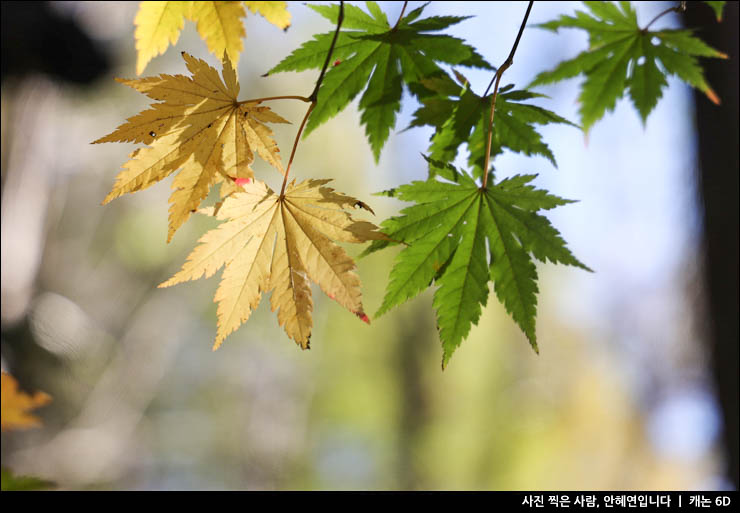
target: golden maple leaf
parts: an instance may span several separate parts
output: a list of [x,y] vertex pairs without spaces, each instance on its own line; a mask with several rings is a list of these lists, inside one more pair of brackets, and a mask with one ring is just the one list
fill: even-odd
[[181,168],[172,185],[174,191],[170,198],[168,243],[177,230],[199,206],[219,177],[232,181],[238,178],[253,178],[254,174],[250,166],[256,154],[283,173],[278,146],[272,137],[273,133],[264,123],[290,123],[267,108],[252,102],[238,102],[239,85],[228,55],[224,54],[222,80],[215,69],[203,61],[183,52],[183,56],[193,78],[180,75],[162,75],[133,80],[116,79],[160,102],[132,117],[110,134],[93,142],[142,142],[151,146],[135,150],[117,177],[115,185],[104,200],[104,204],[125,193],[134,192],[146,188]]
[[291,15],[287,10],[287,4],[283,1],[244,1],[244,3],[252,12],[261,14],[267,21],[281,29],[286,30],[288,29],[291,23]]
[[286,29],[290,24],[290,15],[285,2],[188,1],[148,1],[141,3],[134,21],[136,27],[135,34],[137,54],[137,76],[141,74],[151,59],[165,52],[170,44],[175,45],[183,28],[185,18],[197,23],[197,30],[213,54],[220,57],[226,52],[234,63],[238,63],[239,56],[243,48],[242,38],[246,35],[242,19],[246,14],[244,4],[253,12],[261,14],[266,20],[282,29]]
[[27,411],[46,405],[51,401],[51,397],[46,393],[39,391],[32,395],[27,394],[19,390],[17,382],[14,377],[2,371],[0,378],[1,411],[0,418],[1,429],[4,431],[14,429],[24,429],[39,426],[41,421],[36,417],[27,412]]
[[279,309],[278,321],[292,339],[304,349],[308,348],[312,325],[312,304],[310,281],[316,282],[327,295],[365,321],[369,320],[362,307],[359,276],[355,273],[355,262],[333,241],[357,243],[385,238],[372,223],[354,220],[345,210],[349,208],[367,208],[361,201],[323,186],[330,181],[313,179],[297,184],[293,180],[287,187],[284,195],[278,195],[259,180],[243,185],[243,192],[236,192],[225,200],[220,208],[203,209],[202,212],[215,214],[218,219],[227,221],[204,235],[179,272],[159,287],[167,287],[181,282],[212,276],[222,265],[226,265],[214,299],[218,304],[218,328],[213,350],[218,348],[225,338],[247,320],[260,301],[262,293],[272,291],[271,299],[272,311]]

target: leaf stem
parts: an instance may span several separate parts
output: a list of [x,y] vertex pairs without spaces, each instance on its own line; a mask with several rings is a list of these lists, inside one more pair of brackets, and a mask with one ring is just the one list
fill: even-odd
[[318,78],[314,89],[309,98],[314,104],[316,102],[319,89],[322,82],[333,52],[338,36],[340,28],[344,18],[344,2],[340,0],[340,5],[337,26],[335,33],[320,74]]
[[310,101],[311,103],[301,123],[295,139],[287,167],[285,172],[280,194],[280,198],[284,197],[284,193],[286,186],[289,173],[300,138],[309,116],[317,104],[317,98],[319,89],[322,82],[333,52],[337,40],[341,25],[344,19],[344,2],[340,0],[340,5],[336,30],[325,61],[313,91],[307,98],[301,97],[289,97],[295,99],[300,99],[304,101]]
[[280,100],[290,99],[299,100],[305,102],[309,102],[312,100],[308,97],[293,95],[287,96],[278,96],[250,99],[238,102],[235,104],[240,105],[248,103],[260,103],[265,101]]
[[675,12],[677,13],[682,12],[686,10],[686,1],[681,1],[678,6],[671,7],[663,11],[654,17],[641,31],[643,33],[647,32],[648,28],[656,21],[663,16],[671,12]]
[[297,133],[289,159],[288,165],[285,172],[284,178],[281,189],[280,195],[281,199],[284,195],[285,189],[289,172],[294,158],[301,135],[310,114],[316,105],[313,101],[307,110]]
[[398,19],[396,23],[391,30],[391,32],[395,32],[397,29],[402,19],[409,1],[404,1],[404,3],[400,14]]
[[490,153],[492,141],[493,124],[495,109],[495,104],[501,77],[505,70],[509,68],[513,63],[513,59],[533,4],[533,1],[530,1],[522,22],[517,36],[509,55],[502,65],[498,68],[494,76],[485,91],[483,97],[485,97],[495,81],[494,91],[491,98],[491,105],[489,118],[487,146],[485,155],[484,174],[481,189],[486,189],[489,172],[488,170],[490,161]]

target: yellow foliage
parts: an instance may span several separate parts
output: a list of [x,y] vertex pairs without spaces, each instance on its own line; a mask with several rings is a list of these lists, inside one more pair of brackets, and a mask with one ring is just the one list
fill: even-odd
[[51,401],[51,397],[46,393],[39,391],[32,395],[27,394],[19,390],[17,382],[12,376],[2,371],[0,384],[1,392],[1,430],[24,429],[39,426],[40,422],[38,418],[28,413],[31,410],[46,405]]
[[134,21],[136,27],[135,34],[137,57],[137,75],[141,75],[148,62],[153,58],[164,53],[170,44],[175,45],[179,39],[179,35],[184,25],[184,18],[189,16],[192,2],[186,1],[147,1],[141,3]]
[[220,180],[230,182],[239,178],[253,178],[252,164],[255,153],[283,173],[279,149],[272,137],[273,133],[264,123],[289,123],[285,119],[254,102],[238,102],[239,84],[227,53],[223,56],[223,81],[216,70],[203,61],[182,52],[193,78],[180,75],[163,75],[134,80],[116,79],[160,102],[132,117],[114,131],[93,142],[142,142],[151,146],[135,150],[119,175],[113,188],[104,200],[104,204],[123,194],[144,189],[181,168],[173,183],[174,191],[170,198],[168,241],[208,194],[210,187]]
[[290,337],[304,349],[308,349],[312,325],[311,313],[313,308],[309,280],[316,282],[327,295],[365,321],[370,322],[362,307],[360,282],[354,262],[334,241],[358,243],[385,238],[372,223],[354,220],[345,210],[349,208],[366,208],[363,202],[323,186],[330,180],[307,180],[295,186],[295,180],[288,185],[284,195],[277,195],[261,181],[254,181],[243,186],[243,192],[236,192],[225,200],[220,208],[203,209],[205,213],[215,214],[218,219],[229,220],[204,235],[179,272],[159,287],[166,287],[185,281],[211,276],[224,264],[225,269],[214,299],[218,304],[218,329],[213,350],[218,348],[225,338],[247,320],[260,301],[263,292],[273,291],[271,298],[272,311],[278,310],[278,321]]
[[261,14],[267,21],[284,30],[287,30],[291,23],[291,15],[287,10],[287,4],[283,1],[245,1],[244,4],[248,7],[251,12]]
[[289,26],[291,17],[285,2],[190,1],[153,1],[141,3],[135,19],[136,30],[135,34],[137,54],[137,75],[141,75],[146,66],[151,59],[165,52],[169,45],[177,43],[186,18],[197,23],[197,30],[206,43],[210,51],[219,58],[226,52],[234,64],[238,63],[239,56],[243,48],[242,38],[246,35],[242,19],[246,16],[243,3],[254,13],[259,13],[269,22],[285,30]]

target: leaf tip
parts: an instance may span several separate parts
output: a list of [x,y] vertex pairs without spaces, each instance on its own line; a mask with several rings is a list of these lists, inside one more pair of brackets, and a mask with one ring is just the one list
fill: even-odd
[[370,323],[370,318],[361,310],[357,310],[359,311],[354,312],[356,316],[362,320],[364,322],[369,325]]
[[535,339],[530,339],[530,344],[532,348],[538,356],[540,353],[539,348],[537,343]]
[[709,100],[716,105],[720,105],[721,103],[720,99],[716,93],[710,88],[706,88],[708,90],[704,91]]

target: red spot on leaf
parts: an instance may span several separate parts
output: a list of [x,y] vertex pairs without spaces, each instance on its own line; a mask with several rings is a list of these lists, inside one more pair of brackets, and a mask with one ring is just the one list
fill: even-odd
[[370,320],[368,316],[364,312],[360,311],[356,311],[358,312],[354,312],[361,320],[368,324],[370,324]]
[[341,61],[342,60],[338,59],[334,61],[333,65],[334,67],[338,66],[341,62]]
[[252,181],[251,180],[250,178],[237,178],[235,181],[235,183],[239,186],[243,186],[248,184]]
[[335,300],[335,296],[333,294],[329,293],[327,294],[330,299]]

